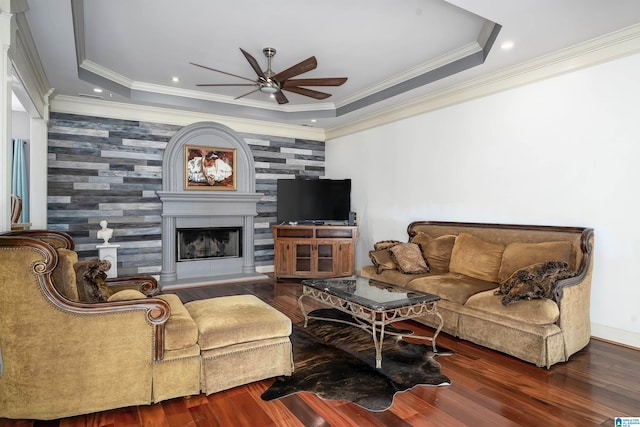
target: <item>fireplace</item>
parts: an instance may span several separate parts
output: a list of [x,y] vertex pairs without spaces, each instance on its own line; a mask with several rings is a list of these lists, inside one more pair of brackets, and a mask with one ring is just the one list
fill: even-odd
[[[175,134],[166,147],[163,159],[163,190],[157,192],[162,204],[162,269],[159,282],[162,289],[177,289],[183,287],[254,280],[265,280],[268,276],[256,273],[254,259],[254,218],[257,214],[257,203],[263,195],[255,192],[255,168],[252,154],[247,144],[231,129],[223,125],[209,122],[191,124]],[[185,186],[185,145],[193,145],[236,151],[236,190],[221,190],[214,188],[195,188]]]
[[177,262],[190,262],[196,260],[203,260],[219,258],[237,258],[242,256],[242,227],[212,227],[210,228],[199,228],[177,229]]

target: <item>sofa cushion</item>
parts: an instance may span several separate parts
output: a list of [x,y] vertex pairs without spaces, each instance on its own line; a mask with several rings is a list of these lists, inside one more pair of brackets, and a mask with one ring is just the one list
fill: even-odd
[[567,262],[554,261],[549,262],[534,264],[518,270],[511,275],[507,280],[501,282],[500,286],[496,292],[496,295],[503,295],[502,304],[508,305],[524,299],[536,299],[543,298],[552,299],[557,281],[574,276],[576,273],[569,269]]
[[177,350],[187,348],[196,344],[198,340],[198,326],[178,296],[174,294],[164,294],[156,297],[165,301],[169,304],[171,312],[170,316],[165,325],[165,340],[164,345],[166,350]]
[[136,290],[132,289],[125,289],[114,293],[108,297],[107,301],[110,302],[126,301],[142,299],[146,299],[147,296],[140,292]]
[[502,244],[485,241],[466,233],[460,233],[456,238],[453,246],[449,268],[449,272],[459,273],[471,277],[491,282],[498,283],[498,275],[505,246]]
[[501,296],[495,294],[495,290],[489,290],[477,294],[469,298],[465,305],[466,308],[471,308],[495,315],[529,324],[538,325],[554,324],[559,318],[559,309],[556,303],[547,299],[540,299],[525,301],[519,304],[503,306]]
[[510,243],[505,247],[498,277],[499,281],[501,282],[509,278],[515,271],[527,266],[548,261],[558,261],[565,262],[571,267],[575,258],[572,243],[568,241],[556,241],[552,242],[532,243],[516,242]]
[[362,277],[374,279],[386,283],[388,283],[399,286],[404,286],[411,281],[417,278],[431,275],[434,273],[412,274],[404,274],[398,270],[385,270],[378,274],[375,266],[371,265],[361,267],[360,274]]
[[390,253],[388,249],[383,249],[379,250],[369,251],[369,256],[373,264],[376,268],[376,272],[379,274],[385,270],[393,270],[397,269],[397,265],[392,258]]
[[288,317],[253,295],[235,295],[188,302],[185,306],[198,326],[199,334],[198,342],[202,350],[206,350],[255,341],[281,337],[288,337],[292,331],[291,321]]
[[424,258],[426,259],[431,269],[431,271],[441,273],[449,271],[449,265],[452,251],[456,236],[454,235],[445,235],[434,238],[423,232],[418,232],[410,241],[414,243],[420,244],[422,249]]
[[474,278],[457,273],[450,272],[419,278],[411,281],[405,285],[408,289],[412,289],[437,295],[444,300],[454,302],[463,305],[472,296],[478,293],[495,288],[496,283]]
[[64,248],[57,248],[58,262],[52,273],[51,279],[55,288],[61,295],[67,299],[76,302],[80,302],[76,282],[76,274],[73,266],[78,262],[78,257],[75,251]]
[[397,265],[398,270],[406,274],[420,274],[430,272],[430,268],[423,256],[420,245],[413,243],[401,243],[393,246],[388,249],[393,260]]
[[374,244],[374,250],[379,250],[388,249],[393,246],[401,242],[397,240],[382,240],[384,241],[379,241],[375,243]]

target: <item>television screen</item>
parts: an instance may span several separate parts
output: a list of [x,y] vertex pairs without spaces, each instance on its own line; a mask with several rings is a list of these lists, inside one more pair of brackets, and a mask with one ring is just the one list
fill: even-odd
[[348,223],[349,218],[350,206],[351,180],[347,179],[340,180],[322,179],[279,179],[277,183],[277,219],[280,224],[292,222],[299,223],[314,223],[318,224],[327,223]]

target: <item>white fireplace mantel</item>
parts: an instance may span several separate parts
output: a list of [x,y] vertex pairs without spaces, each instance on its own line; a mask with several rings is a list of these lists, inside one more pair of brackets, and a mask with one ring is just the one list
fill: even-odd
[[163,209],[162,216],[190,216],[213,215],[257,215],[257,202],[264,196],[259,193],[251,193],[200,191],[185,191],[181,192],[163,191],[156,192],[163,204]]

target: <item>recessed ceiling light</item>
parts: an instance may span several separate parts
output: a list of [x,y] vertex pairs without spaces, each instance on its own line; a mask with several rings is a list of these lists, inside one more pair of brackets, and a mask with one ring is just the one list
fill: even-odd
[[310,120],[312,123],[316,123],[318,121],[316,119],[312,119]]
[[500,46],[502,50],[511,50],[514,46],[514,42],[512,41],[504,41]]
[[181,80],[177,77],[172,77],[172,81],[175,83],[177,83]]
[[92,90],[96,93],[102,93],[103,91],[103,89],[99,88],[95,88]]

